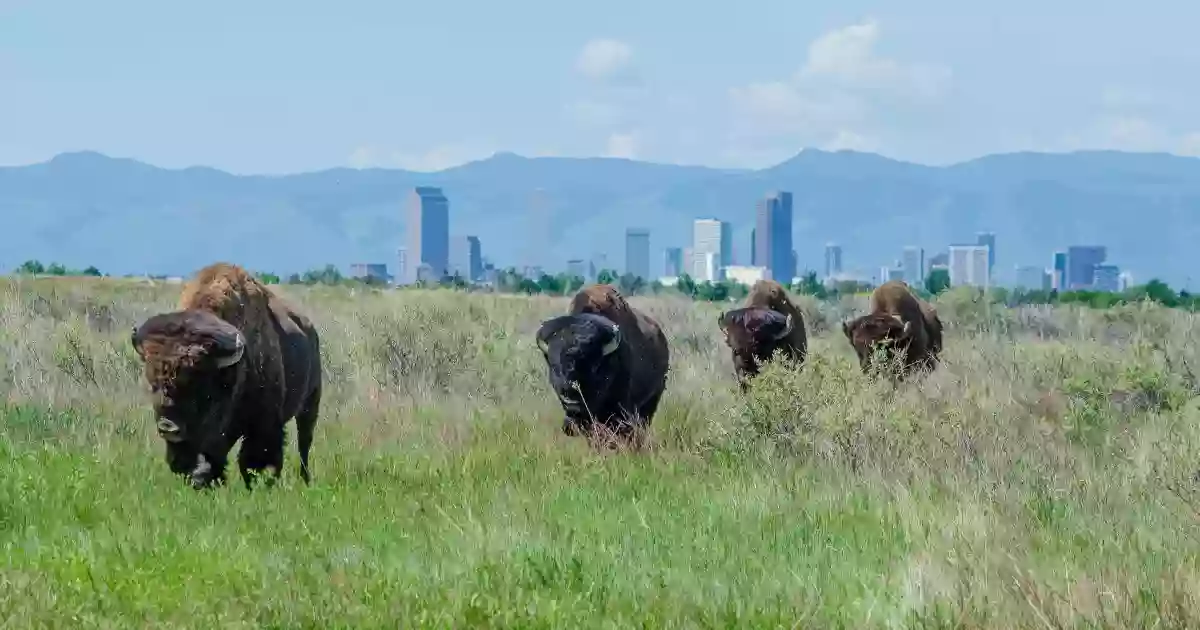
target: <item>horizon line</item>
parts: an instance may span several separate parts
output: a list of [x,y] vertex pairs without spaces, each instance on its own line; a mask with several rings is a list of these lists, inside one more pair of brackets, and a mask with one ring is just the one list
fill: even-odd
[[317,169],[275,173],[253,172],[238,172],[204,164],[195,164],[179,167],[166,167],[135,157],[119,156],[92,149],[83,149],[59,152],[47,159],[33,162],[0,165],[0,169],[28,168],[49,164],[64,157],[94,155],[110,160],[132,162],[159,170],[171,172],[194,170],[210,170],[234,177],[279,178],[326,173],[333,171],[379,171],[420,175],[439,175],[485,162],[513,157],[528,161],[545,161],[549,160],[627,162],[647,165],[709,170],[718,173],[742,174],[768,171],[789,163],[806,154],[869,156],[898,164],[933,169],[953,168],[986,159],[1022,155],[1061,156],[1112,154],[1136,156],[1159,156],[1183,159],[1200,159],[1200,156],[1190,156],[1161,151],[1129,151],[1117,149],[1076,149],[1065,151],[1020,150],[982,154],[969,158],[943,164],[932,164],[897,158],[877,152],[848,149],[829,150],[812,147],[803,147],[794,155],[771,165],[758,168],[746,167],[725,167],[697,164],[662,162],[632,158],[605,156],[528,156],[509,150],[499,150],[486,157],[470,160],[461,164],[437,170],[425,171],[382,166],[360,167],[341,165]]

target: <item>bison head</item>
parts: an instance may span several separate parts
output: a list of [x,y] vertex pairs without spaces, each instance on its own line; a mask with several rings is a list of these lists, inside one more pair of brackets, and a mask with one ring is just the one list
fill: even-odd
[[574,435],[576,426],[590,427],[595,415],[608,408],[614,395],[614,384],[620,373],[617,351],[622,342],[622,334],[618,325],[603,316],[591,314],[577,314],[556,317],[544,322],[536,333],[537,343],[547,363],[550,383],[557,395],[566,415],[563,427],[565,434]]
[[842,329],[857,354],[863,373],[869,372],[876,353],[880,353],[885,361],[890,362],[896,360],[897,350],[906,350],[911,341],[912,323],[904,321],[899,315],[883,313],[874,313],[843,322]]
[[759,365],[769,360],[777,347],[793,331],[794,323],[792,317],[771,309],[758,307],[749,307],[731,310],[718,316],[718,325],[724,334],[726,344],[731,350],[734,366],[743,389],[747,379],[756,376],[759,370]]
[[158,432],[166,445],[166,458],[171,471],[190,476],[194,486],[205,486],[219,479],[224,471],[212,469],[213,459],[206,456],[212,441],[220,438],[227,424],[231,403],[241,378],[242,357],[245,349],[245,339],[238,329],[226,321],[208,312],[187,310],[152,316],[131,332],[131,343],[143,362],[144,374],[154,396],[153,404]]

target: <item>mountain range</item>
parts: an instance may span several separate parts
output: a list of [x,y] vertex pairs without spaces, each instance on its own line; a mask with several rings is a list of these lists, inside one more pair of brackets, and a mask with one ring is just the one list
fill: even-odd
[[283,176],[235,175],[203,166],[172,170],[92,152],[63,153],[44,163],[0,168],[0,266],[10,270],[28,258],[80,268],[93,264],[104,272],[185,275],[214,260],[228,260],[256,270],[284,274],[334,264],[345,269],[351,262],[384,262],[395,269],[397,247],[406,244],[406,198],[414,186],[440,186],[450,201],[451,234],[479,235],[485,257],[502,267],[538,264],[549,270],[563,269],[567,259],[606,254],[609,267],[623,269],[625,228],[638,227],[651,231],[652,273],[662,273],[662,248],[690,245],[693,218],[714,217],[733,223],[735,262],[747,265],[756,201],[776,188],[793,192],[795,247],[801,269],[823,270],[823,244],[833,240],[843,245],[845,266],[870,278],[880,266],[896,261],[905,245],[922,246],[928,258],[953,243],[974,241],[977,230],[996,233],[996,279],[1012,279],[1014,265],[1050,266],[1053,252],[1072,244],[1108,246],[1108,261],[1132,272],[1138,282],[1157,276],[1175,286],[1190,286],[1200,255],[1200,159],[1170,155],[1106,151],[1000,154],[942,167],[923,166],[862,152],[805,150],[785,162],[757,171],[660,164],[613,158],[526,158],[508,152],[435,173],[343,168]]

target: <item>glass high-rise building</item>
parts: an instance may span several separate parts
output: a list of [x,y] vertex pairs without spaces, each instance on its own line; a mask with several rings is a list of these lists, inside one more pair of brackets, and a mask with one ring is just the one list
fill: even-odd
[[792,193],[784,191],[777,191],[768,195],[757,203],[754,247],[756,264],[767,268],[768,277],[787,286],[795,275],[792,252],[792,222],[793,216]]
[[[407,249],[409,274],[413,274],[422,265],[428,265],[427,272],[434,278],[441,278],[449,272],[449,251],[450,247],[448,205],[448,200],[440,188],[432,187],[418,186],[409,194],[409,244]],[[409,281],[417,281],[414,276]]]

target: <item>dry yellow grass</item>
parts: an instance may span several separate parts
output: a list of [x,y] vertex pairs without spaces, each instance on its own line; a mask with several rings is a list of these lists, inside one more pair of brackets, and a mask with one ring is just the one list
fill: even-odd
[[944,362],[932,376],[895,387],[862,376],[836,323],[866,305],[863,297],[833,305],[802,299],[811,341],[809,363],[799,372],[768,368],[749,397],[738,394],[715,320],[718,307],[663,297],[632,300],[661,320],[671,342],[673,371],[645,453],[602,453],[559,433],[560,412],[532,336],[542,318],[564,311],[566,300],[421,291],[280,288],[311,315],[322,331],[327,391],[313,452],[314,486],[300,485],[291,441],[282,485],[249,493],[237,486],[195,494],[167,472],[128,338],[130,325],[177,302],[179,287],[104,280],[6,281],[0,288],[0,383],[6,403],[0,422],[0,626],[17,627],[701,627],[1197,627],[1200,623],[1200,485],[1200,368],[1193,315],[1149,306],[1112,310],[1002,309],[954,292],[936,303],[948,326]]

